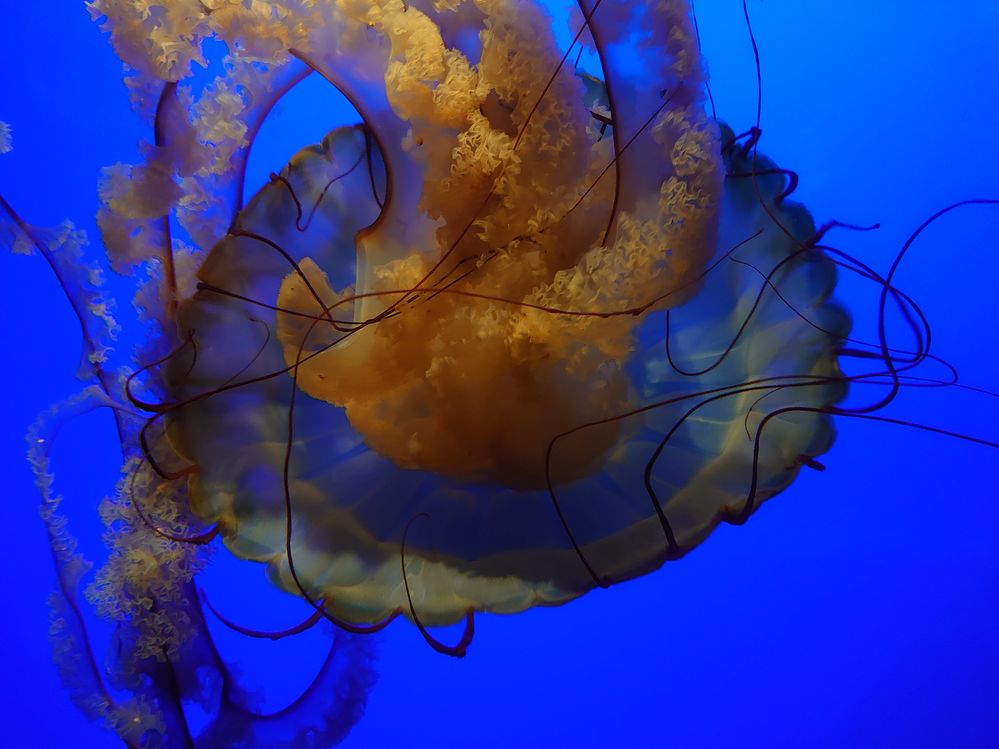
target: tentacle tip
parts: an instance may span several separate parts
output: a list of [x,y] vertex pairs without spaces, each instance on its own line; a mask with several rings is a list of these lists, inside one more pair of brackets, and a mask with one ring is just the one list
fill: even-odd
[[826,470],[826,466],[822,463],[814,459],[814,457],[806,455],[802,455],[798,457],[798,464],[816,471],[822,472]]

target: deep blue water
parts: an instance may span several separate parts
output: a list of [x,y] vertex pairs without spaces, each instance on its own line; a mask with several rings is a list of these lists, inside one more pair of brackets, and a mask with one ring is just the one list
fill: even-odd
[[[472,650],[462,662],[436,655],[408,623],[396,622],[380,639],[379,675],[366,715],[344,747],[518,746],[631,747],[999,747],[999,589],[999,451],[895,426],[842,422],[824,473],[805,472],[792,488],[762,508],[745,527],[721,527],[700,549],[649,577],[587,596],[567,606],[508,617],[480,617]],[[908,235],[933,211],[964,198],[999,197],[999,105],[995,97],[999,58],[999,3],[968,0],[944,10],[937,3],[750,1],[762,62],[764,152],[802,176],[798,196],[818,219],[883,225],[878,233],[835,235],[838,245],[883,271]],[[24,454],[23,432],[45,406],[74,392],[79,339],[69,308],[41,259],[2,255],[5,414],[0,448],[6,477],[0,654],[0,746],[111,747],[121,743],[78,715],[61,688],[50,660],[45,602],[54,576]],[[132,158],[142,131],[128,110],[118,62],[79,2],[7,3],[0,31],[1,119],[14,125],[16,150],[0,158],[0,191],[30,222],[49,226],[68,216],[98,239],[92,222],[98,168]],[[916,242],[897,279],[917,299],[933,325],[935,353],[956,363],[966,384],[999,390],[998,209],[968,208],[937,223]],[[60,487],[85,550],[99,554],[95,506],[117,477],[116,442],[107,416],[92,416],[67,427],[55,455]],[[719,114],[738,130],[753,124],[757,91],[752,53],[738,0],[702,0],[697,11]],[[244,683],[264,688],[270,708],[281,707],[310,679],[325,648],[322,631],[291,642],[246,644],[220,630],[223,646],[241,666]],[[999,405],[994,398],[955,391],[907,391],[890,415],[999,441]],[[280,626],[301,619],[303,609],[221,559],[204,583],[213,600],[256,627]],[[875,293],[846,280],[840,295],[855,314],[858,336],[871,337]],[[288,101],[274,127],[300,120],[308,101]],[[258,178],[287,158],[276,133],[273,164],[257,164]]]

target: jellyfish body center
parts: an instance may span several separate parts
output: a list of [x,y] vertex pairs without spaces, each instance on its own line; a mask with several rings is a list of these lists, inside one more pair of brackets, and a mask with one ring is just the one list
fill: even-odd
[[[351,424],[371,448],[403,467],[518,488],[535,488],[584,476],[596,470],[621,435],[619,422],[589,428],[581,438],[567,437],[560,446],[558,460],[545,467],[550,440],[576,426],[605,419],[628,408],[635,397],[619,361],[608,357],[594,341],[567,332],[552,315],[499,301],[428,292],[410,295],[383,318],[345,329],[339,322],[350,318],[352,289],[333,292],[321,270],[308,259],[284,279],[279,297],[279,331],[288,365],[296,369],[296,385],[309,396],[343,408]],[[399,265],[393,289],[414,287],[423,265],[415,255]],[[631,349],[629,340],[618,342],[624,356]],[[333,320],[322,316],[327,308]]]

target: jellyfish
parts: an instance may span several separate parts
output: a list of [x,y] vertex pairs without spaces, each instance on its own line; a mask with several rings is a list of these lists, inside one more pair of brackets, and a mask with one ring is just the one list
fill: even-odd
[[[133,746],[325,746],[341,741],[360,716],[371,684],[370,635],[402,617],[440,654],[465,656],[478,614],[512,614],[554,605],[645,575],[699,546],[721,524],[741,524],[805,470],[819,468],[834,439],[834,418],[874,420],[930,357],[928,328],[919,306],[894,284],[895,267],[878,273],[825,243],[836,224],[818,226],[795,197],[796,175],[762,155],[759,122],[734,131],[712,115],[694,16],[687,2],[581,1],[568,18],[569,38],[560,42],[544,7],[510,0],[436,3],[380,2],[90,4],[125,66],[133,105],[150,129],[135,164],[110,166],[102,176],[97,221],[110,270],[135,276],[135,307],[145,335],[122,372],[113,347],[122,315],[74,227],[36,228],[3,201],[5,239],[14,249],[40,253],[56,271],[84,326],[86,390],[37,422],[29,440],[58,575],[53,624],[57,661],[80,706]],[[75,591],[85,577],[49,486],[48,450],[63,420],[93,409],[113,412],[124,453],[122,480],[102,509],[109,558],[86,584],[85,598],[114,629],[109,682],[90,661]],[[280,638],[323,621],[334,626],[333,644],[312,686],[285,712],[263,715],[230,676],[207,628],[211,616],[249,636]],[[246,190],[246,164],[274,106],[308,79],[320,79],[354,108],[356,119],[303,146],[252,195]],[[276,587],[305,601],[308,618],[284,631],[260,632],[199,598],[195,585],[208,551],[220,543],[237,559],[260,563]],[[857,339],[835,289],[843,273],[858,275],[879,290],[875,335]],[[191,66],[217,41],[228,50],[219,72],[205,84],[193,79]],[[883,319],[895,307],[912,333],[904,343],[888,338]],[[186,723],[192,701],[212,715],[197,734]],[[860,406],[844,404],[851,389],[875,393]],[[430,629],[459,624],[452,642]]]

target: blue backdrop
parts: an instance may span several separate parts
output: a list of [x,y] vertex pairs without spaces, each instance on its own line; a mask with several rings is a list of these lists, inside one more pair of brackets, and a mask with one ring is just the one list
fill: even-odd
[[[721,527],[700,549],[657,573],[556,609],[480,619],[470,656],[458,662],[433,653],[409,624],[399,621],[380,637],[379,678],[365,716],[344,747],[522,746],[625,747],[999,747],[999,452],[903,428],[843,421],[824,473],[806,472],[791,489],[765,506],[743,528]],[[999,57],[999,5],[993,0],[965,0],[945,10],[930,2],[750,0],[762,60],[764,152],[802,176],[798,194],[818,219],[883,224],[876,234],[835,234],[838,244],[881,270],[923,218],[957,199],[999,196],[999,106],[995,96]],[[50,663],[45,602],[54,576],[24,453],[23,432],[40,410],[80,388],[73,374],[81,347],[70,309],[40,258],[0,256],[4,411],[0,449],[5,474],[0,663],[0,746],[111,747],[121,744],[76,714]],[[128,108],[118,62],[79,1],[33,3],[5,2],[0,34],[1,118],[15,128],[15,151],[0,158],[0,192],[31,222],[50,226],[67,217],[93,231],[98,168],[133,158],[142,132]],[[933,325],[935,352],[956,363],[967,384],[999,389],[998,209],[968,208],[938,223],[916,243],[897,282],[919,301]],[[108,418],[94,415],[67,427],[55,454],[59,484],[87,552],[100,554],[95,505],[117,478],[117,448]],[[739,0],[701,0],[699,20],[719,114],[738,130],[753,124],[756,95],[755,69]],[[218,630],[225,652],[240,665],[243,683],[263,688],[271,709],[288,702],[318,667],[326,636],[317,630],[291,642],[249,644]],[[303,608],[220,555],[204,586],[219,606],[251,626],[281,627],[301,618]],[[891,415],[999,440],[999,403],[993,398],[954,391],[909,391]],[[256,179],[279,167],[299,143],[281,129],[305,121],[310,139],[323,134],[326,122],[307,92],[284,104],[273,126],[273,147],[255,152]],[[855,312],[858,336],[870,338],[875,290],[846,281],[841,295]]]

